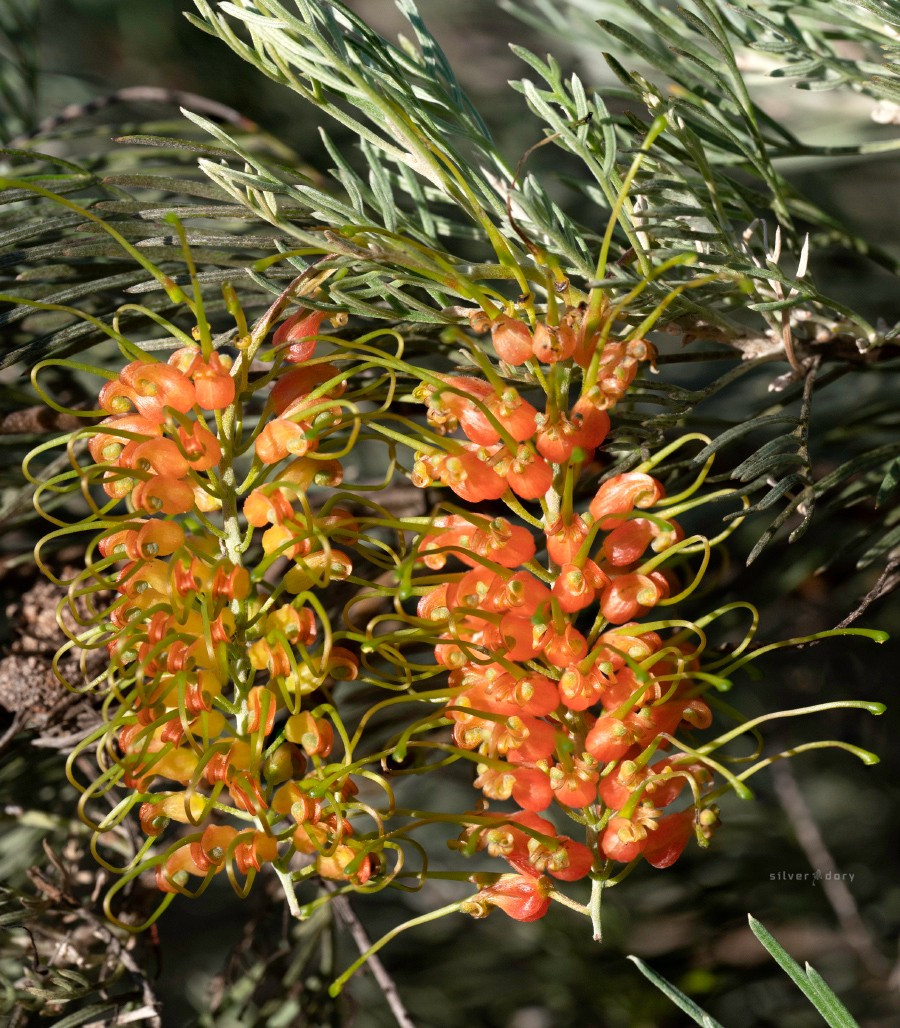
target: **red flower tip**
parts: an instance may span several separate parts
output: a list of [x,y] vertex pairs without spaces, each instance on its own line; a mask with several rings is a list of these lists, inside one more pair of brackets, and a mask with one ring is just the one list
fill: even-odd
[[661,869],[671,866],[681,855],[693,833],[695,811],[692,807],[687,810],[665,816],[658,821],[655,830],[649,837],[643,850],[643,856],[652,866]]
[[498,908],[515,920],[523,922],[536,921],[546,915],[550,905],[549,893],[551,889],[551,881],[545,877],[533,877],[515,874],[503,874],[494,884],[480,889],[476,895],[461,905],[461,910],[476,918],[486,917],[492,908]]

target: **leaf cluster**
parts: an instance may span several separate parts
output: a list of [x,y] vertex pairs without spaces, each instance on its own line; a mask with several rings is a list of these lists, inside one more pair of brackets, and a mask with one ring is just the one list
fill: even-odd
[[[96,327],[78,313],[107,318],[119,306],[119,323],[149,349],[171,345],[141,313],[120,306],[133,296],[162,317],[172,313],[171,301],[134,252],[183,282],[182,250],[164,217],[174,209],[184,222],[212,317],[222,312],[221,282],[238,283],[248,307],[261,306],[299,272],[320,269],[328,283],[309,303],[404,328],[411,360],[456,350],[444,330],[474,305],[542,307],[562,281],[577,299],[598,286],[596,254],[608,247],[600,282],[613,301],[628,298],[621,317],[632,326],[655,316],[664,332],[712,342],[714,347],[660,358],[675,371],[728,360],[727,372],[699,386],[649,380],[637,394],[616,444],[625,465],[681,424],[703,427],[715,437],[705,452],[731,455],[731,473],[754,511],[775,511],[752,555],[789,523],[796,540],[818,506],[837,510],[893,502],[898,454],[882,386],[896,368],[897,332],[820,291],[814,277],[822,252],[836,246],[862,253],[896,275],[897,260],[861,239],[801,192],[782,170],[784,158],[866,160],[896,147],[894,139],[827,148],[806,143],[767,111],[757,95],[761,74],[808,89],[845,89],[891,104],[897,88],[896,13],[879,0],[758,4],[699,1],[678,10],[634,0],[532,0],[518,13],[604,59],[617,85],[590,84],[555,61],[517,48],[525,73],[514,85],[535,118],[535,140],[560,152],[556,174],[532,173],[530,152],[515,161],[501,152],[411,0],[399,3],[411,35],[391,45],[342,2],[198,1],[191,21],[358,138],[358,153],[343,150],[322,130],[333,167],[325,179],[271,141],[186,111],[193,128],[186,137],[139,134],[113,155],[79,164],[33,152],[6,152],[10,179],[2,222],[6,289],[20,299],[1,319],[12,340],[3,365],[74,353],[97,340]],[[747,393],[740,419],[704,416],[739,380],[784,358],[787,337],[794,374],[775,380],[775,397]],[[859,379],[871,401],[853,410],[853,424],[815,431],[816,397],[834,382],[846,394]],[[894,513],[886,509],[882,536],[859,541],[862,561],[877,561],[899,542]],[[820,463],[819,449],[843,454],[840,464]]]

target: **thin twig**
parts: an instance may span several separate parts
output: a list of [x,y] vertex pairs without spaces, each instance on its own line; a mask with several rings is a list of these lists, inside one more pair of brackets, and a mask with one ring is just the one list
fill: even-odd
[[23,713],[20,708],[14,712],[11,723],[4,733],[0,737],[0,756],[9,747],[16,736],[24,728],[24,722]]
[[871,604],[900,587],[900,560],[893,560],[888,563],[873,587],[860,602],[856,609],[852,612],[837,625],[836,629],[846,628],[854,623],[868,608]]
[[[384,996],[397,1023],[400,1028],[417,1028],[406,1010],[396,985],[378,956],[373,954],[368,958],[366,966],[370,969]],[[346,925],[361,954],[371,949],[372,943],[365,929],[353,911],[347,898],[343,896],[335,896],[332,901],[339,915]],[[334,891],[326,882],[329,891]]]
[[[900,585],[900,560],[892,560],[886,566],[873,587],[863,598],[855,609],[833,628],[833,632],[850,626],[862,616],[874,602],[894,592]],[[805,649],[817,645],[823,641],[822,638],[798,645],[797,649]]]
[[[524,243],[532,255],[538,255],[541,249],[520,226],[513,214],[513,192],[518,184],[519,178],[530,156],[538,149],[554,142],[564,135],[561,130],[542,139],[528,148],[520,158],[517,164],[512,181],[508,184],[506,192],[506,211],[511,226]],[[585,117],[570,123],[571,128],[586,124],[591,120],[592,114],[588,113]]]
[[[685,345],[697,339],[717,342],[739,351],[743,360],[779,357],[784,353],[784,333],[768,329],[759,332],[742,326],[713,323],[694,313],[675,318],[659,330],[674,334],[680,334]],[[859,334],[850,332],[835,324],[832,331],[825,326],[814,326],[817,333],[813,336],[807,328],[802,336],[792,329],[792,344],[807,353],[820,355],[824,360],[845,362],[855,365],[867,365],[896,358],[899,351],[895,341],[879,337],[874,343]],[[798,376],[792,371],[789,376],[795,381]]]
[[79,731],[62,736],[37,736],[29,740],[29,744],[34,747],[59,750],[71,752],[77,745],[85,740],[96,729],[96,725]]
[[809,434],[811,419],[811,407],[814,388],[821,360],[820,356],[816,355],[806,365],[800,413],[797,427],[794,434],[798,441],[797,453],[803,463],[804,475],[804,486],[801,499],[796,508],[803,517],[801,524],[790,533],[789,541],[793,543],[803,535],[811,522],[815,507],[816,499],[813,487],[809,443]]
[[887,979],[891,971],[890,961],[880,952],[861,916],[854,897],[842,878],[835,861],[828,849],[793,773],[787,761],[777,761],[772,767],[778,798],[791,823],[798,842],[812,868],[821,873],[821,883],[827,899],[837,918],[847,943],[856,953],[868,971],[880,979]]

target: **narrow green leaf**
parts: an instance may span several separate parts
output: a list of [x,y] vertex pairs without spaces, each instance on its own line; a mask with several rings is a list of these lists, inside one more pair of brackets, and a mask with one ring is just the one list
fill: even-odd
[[54,1028],[76,1028],[90,1021],[102,1019],[108,1014],[117,1009],[115,1005],[107,1004],[94,1004],[78,1011],[56,1022]]
[[709,457],[731,441],[758,429],[774,424],[797,424],[797,418],[787,414],[772,414],[758,417],[734,426],[722,432],[694,457],[694,464],[702,464]]
[[839,1028],[858,1028],[857,1022],[841,1002],[821,975],[806,961],[805,970],[810,985],[817,993],[823,1008],[828,1011],[827,1022]]
[[900,457],[897,457],[889,466],[879,487],[876,497],[876,507],[881,507],[892,494],[900,483]]
[[637,957],[629,954],[628,959],[635,964],[644,976],[697,1024],[705,1028],[724,1028],[721,1024],[713,1018],[687,996]]
[[831,1028],[859,1028],[858,1024],[819,975],[812,981],[799,965],[777,941],[764,925],[749,914],[748,919],[751,930],[759,941],[785,972],[816,1008]]
[[891,553],[900,543],[900,524],[888,532],[878,541],[867,549],[857,563],[857,568],[865,568]]

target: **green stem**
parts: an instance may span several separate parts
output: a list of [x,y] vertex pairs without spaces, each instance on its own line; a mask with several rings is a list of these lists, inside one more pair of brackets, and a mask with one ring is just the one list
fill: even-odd
[[387,933],[351,964],[349,968],[329,986],[329,995],[335,997],[340,994],[345,984],[358,968],[385,945],[401,933],[407,930],[459,911],[463,901],[458,901],[405,922]]

